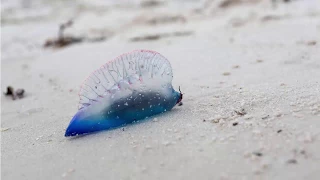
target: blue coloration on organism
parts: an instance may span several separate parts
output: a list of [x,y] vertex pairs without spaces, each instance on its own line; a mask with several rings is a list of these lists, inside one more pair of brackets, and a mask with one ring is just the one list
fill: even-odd
[[171,84],[172,78],[172,71],[169,61],[167,60],[157,52],[144,50],[138,50],[121,56],[103,66],[92,74],[84,83],[79,94],[81,107],[71,121],[66,131],[65,136],[73,136],[103,130],[115,128],[142,119],[171,110],[174,106],[182,100],[182,94],[174,90]]

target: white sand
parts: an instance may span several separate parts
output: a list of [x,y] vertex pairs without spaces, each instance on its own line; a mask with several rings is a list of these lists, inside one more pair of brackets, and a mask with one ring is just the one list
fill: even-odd
[[[85,1],[76,1],[72,9],[58,0],[56,4],[41,3],[33,5],[44,11],[29,15],[27,9],[18,8],[12,3],[16,11],[3,11],[10,14],[3,16],[1,50],[2,79],[0,84],[3,92],[8,85],[26,90],[26,97],[15,101],[2,95],[1,124],[2,131],[1,152],[2,160],[1,175],[3,179],[160,179],[318,179],[320,175],[320,81],[320,4],[318,0],[301,0],[288,3],[279,3],[275,10],[267,0],[257,4],[248,3],[222,9],[218,7],[220,1],[190,2],[182,5],[179,0],[150,9],[140,7],[139,3],[123,5],[110,5],[97,0],[90,4]],[[64,138],[64,132],[70,120],[77,110],[78,100],[77,93],[82,82],[91,72],[116,56],[135,49],[148,49],[158,51],[170,60],[173,68],[174,77],[173,84],[176,89],[180,86],[184,94],[183,106],[175,107],[172,111],[126,127],[114,130],[97,133],[78,138]],[[67,31],[71,34],[94,36],[102,34],[110,37],[106,41],[99,43],[82,43],[57,50],[45,49],[41,47],[45,39],[57,35],[57,25],[70,17],[76,17],[74,27]],[[184,30],[193,33],[188,36],[171,36],[152,41],[130,42],[131,38],[148,34],[171,33]],[[148,21],[154,17],[159,17],[163,20],[156,25],[148,25]],[[164,17],[177,16],[176,22],[164,22]],[[241,117],[234,112],[244,109],[247,114]],[[14,1],[6,1],[2,8],[10,8],[9,3]]]

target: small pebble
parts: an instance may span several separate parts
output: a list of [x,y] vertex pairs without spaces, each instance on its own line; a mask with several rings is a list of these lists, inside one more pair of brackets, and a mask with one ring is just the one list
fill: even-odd
[[17,89],[16,91],[16,95],[20,98],[22,98],[24,94],[25,90],[23,89]]
[[225,72],[221,75],[228,76],[232,73],[228,72]]
[[281,129],[277,131],[277,133],[281,133],[283,131]]
[[317,42],[315,41],[310,41],[306,44],[309,46],[313,46],[317,44]]
[[263,169],[268,169],[270,167],[270,163],[268,162],[263,162],[262,161],[261,166]]
[[247,114],[245,110],[245,109],[242,108],[240,111],[235,110],[235,113],[240,116],[243,116]]
[[7,93],[6,91],[5,95],[13,95],[14,91],[13,87],[9,86],[7,88]]
[[223,118],[219,115],[217,115],[214,117],[209,118],[209,122],[210,121],[213,123],[219,123],[220,119],[221,119]]
[[282,117],[283,115],[283,114],[279,112],[280,113],[276,113],[275,116],[276,117]]
[[231,125],[236,126],[238,125],[238,122],[235,122]]
[[263,156],[264,155],[260,152],[253,152],[253,154],[259,157]]
[[219,123],[219,120],[221,119],[214,119],[210,121],[213,123]]
[[289,164],[297,164],[297,160],[295,159],[290,159],[286,162]]

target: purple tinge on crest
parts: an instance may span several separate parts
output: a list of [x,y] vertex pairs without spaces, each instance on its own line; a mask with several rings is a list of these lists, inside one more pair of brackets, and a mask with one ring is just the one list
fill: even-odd
[[168,60],[157,52],[146,50],[137,50],[132,52],[122,55],[104,65],[91,74],[85,81],[81,87],[79,94],[80,98],[79,110],[72,119],[66,131],[65,136],[71,136],[114,128],[157,114],[171,110],[174,106],[182,100],[182,94],[174,90],[172,86],[172,81],[173,75],[171,66]]

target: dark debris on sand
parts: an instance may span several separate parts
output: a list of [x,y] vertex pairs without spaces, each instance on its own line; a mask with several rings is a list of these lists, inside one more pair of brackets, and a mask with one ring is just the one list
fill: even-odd
[[283,131],[281,129],[277,131],[277,133],[281,133]]
[[11,96],[12,98],[12,100],[16,100],[18,97],[19,99],[24,97],[25,90],[23,89],[18,89],[15,91],[14,92],[14,88],[10,86],[9,87],[8,85],[7,90],[4,94],[7,96]]
[[141,7],[147,8],[156,7],[164,4],[165,3],[160,1],[154,0],[145,0],[147,1],[142,1],[140,5],[141,5]]
[[176,31],[178,32],[166,33],[162,33],[149,35],[145,35],[134,37],[129,40],[132,42],[149,41],[151,41],[158,40],[162,38],[170,37],[174,37],[187,36],[191,35],[194,33],[191,31]]
[[97,38],[90,39],[85,37],[82,37],[66,36],[64,33],[65,30],[73,25],[73,21],[71,20],[70,20],[65,23],[64,23],[59,26],[58,37],[53,39],[47,39],[43,46],[46,48],[52,47],[53,48],[62,48],[70,45],[85,42],[83,41],[90,42],[97,42],[106,40],[106,37],[102,36]]
[[317,44],[317,42],[315,41],[310,41],[306,44],[309,46],[313,46]]
[[296,159],[290,159],[286,162],[289,164],[297,164],[298,163]]
[[263,156],[264,155],[260,152],[253,152],[253,154],[259,157]]
[[83,41],[83,38],[81,37],[79,37],[65,36],[64,33],[65,30],[73,25],[73,21],[71,20],[70,20],[65,23],[64,23],[59,26],[58,37],[57,39],[49,39],[45,42],[44,47],[48,47],[61,48],[75,43],[79,43]]
[[246,115],[248,113],[245,111],[246,110],[242,108],[240,111],[234,110],[236,111],[234,111],[237,115],[242,116]]
[[156,17],[152,18],[146,22],[148,23],[146,24],[155,25],[169,23],[174,23],[178,22],[185,23],[187,20],[184,16],[180,15],[171,15],[173,16],[166,15],[168,16]]
[[222,1],[219,5],[219,8],[228,8],[244,4],[254,4],[260,2],[260,0],[226,0]]
[[226,0],[222,1],[219,5],[220,8],[226,8],[241,4],[243,2],[240,0]]

